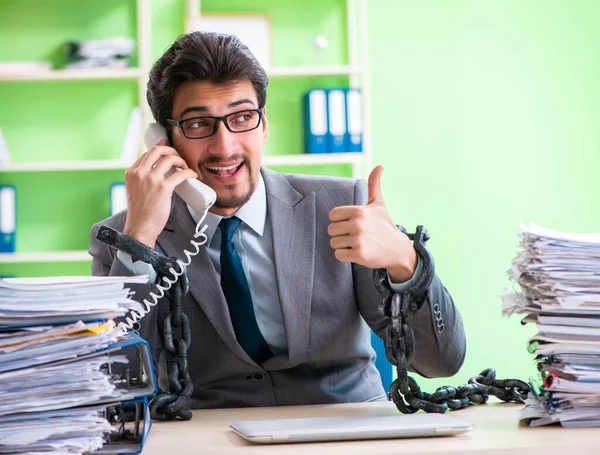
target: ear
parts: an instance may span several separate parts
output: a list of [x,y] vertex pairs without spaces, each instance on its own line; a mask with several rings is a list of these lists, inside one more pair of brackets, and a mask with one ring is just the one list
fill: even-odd
[[265,105],[262,109],[263,118],[262,123],[263,121],[263,138],[265,142],[267,141],[269,133],[269,126],[267,116],[267,109]]

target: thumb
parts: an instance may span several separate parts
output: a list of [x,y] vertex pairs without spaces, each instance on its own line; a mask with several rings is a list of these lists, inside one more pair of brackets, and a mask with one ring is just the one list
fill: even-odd
[[368,199],[367,204],[378,202],[383,202],[383,198],[381,190],[381,177],[384,169],[381,165],[377,165],[372,171],[369,176],[368,181]]

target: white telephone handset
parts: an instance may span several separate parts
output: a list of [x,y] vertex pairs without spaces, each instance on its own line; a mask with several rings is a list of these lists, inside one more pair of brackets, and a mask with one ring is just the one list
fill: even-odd
[[[216,194],[213,189],[191,177],[176,187],[175,192],[191,207],[200,213],[201,219],[197,222],[194,237],[189,243],[194,247],[194,251],[184,250],[185,260],[177,259],[178,271],[173,267],[169,269],[171,277],[163,276],[162,282],[155,285],[157,292],[150,292],[147,299],[143,299],[144,308],[131,310],[129,314],[125,317],[125,321],[119,323],[118,328],[122,334],[134,329],[137,324],[165,294],[183,273],[185,267],[189,266],[193,257],[199,253],[201,248],[207,241],[206,233],[207,225],[202,226],[209,209],[216,201]],[[161,137],[167,137],[166,130],[161,124],[151,123],[145,133],[145,144],[148,149],[152,148]],[[178,168],[173,168],[168,174],[176,172]]]
[[[213,189],[196,179],[191,178],[183,182],[175,188],[175,192],[191,207],[201,214],[208,210],[216,202],[216,194]],[[167,137],[167,133],[165,129],[161,124],[155,123],[150,123],[147,129],[144,137],[146,147],[149,151],[161,137]],[[177,168],[173,168],[167,175],[167,176],[176,171]]]

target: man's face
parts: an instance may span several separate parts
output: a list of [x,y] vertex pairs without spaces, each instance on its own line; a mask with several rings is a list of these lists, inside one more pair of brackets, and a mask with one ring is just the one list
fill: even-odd
[[[265,109],[263,107],[263,118],[259,127],[250,131],[233,133],[220,121],[215,135],[199,139],[189,139],[185,137],[182,130],[176,127],[172,127],[172,139],[174,147],[190,168],[198,173],[198,179],[215,190],[217,196],[217,200],[211,211],[224,216],[230,216],[248,201],[256,188],[259,178],[263,147],[268,135],[268,126]],[[184,120],[202,116],[222,116],[239,111],[258,108],[256,93],[250,81],[244,81],[220,85],[208,82],[188,81],[178,86],[175,91],[173,103],[172,118],[176,120]],[[201,123],[193,125],[197,128]]]

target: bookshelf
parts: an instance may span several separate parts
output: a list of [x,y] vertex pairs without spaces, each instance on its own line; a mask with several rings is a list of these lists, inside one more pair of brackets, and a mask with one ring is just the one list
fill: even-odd
[[[310,79],[306,87],[319,87],[323,81],[327,85],[327,76],[341,77],[333,85],[339,85],[341,79],[343,85],[350,88],[360,88],[362,97],[363,123],[363,148],[361,153],[343,153],[279,156],[265,156],[263,162],[267,166],[292,166],[350,164],[352,178],[362,178],[368,175],[371,165],[370,134],[370,115],[368,103],[368,65],[366,41],[366,0],[343,0],[346,37],[334,36],[334,40],[346,39],[347,49],[343,56],[344,61],[339,64],[302,64],[293,66],[287,65],[278,66],[277,49],[273,49],[274,65],[266,70],[271,82],[271,87],[282,79]],[[261,9],[260,5],[249,6],[247,2],[231,0],[226,3],[207,0],[186,0],[185,28],[187,32],[202,28],[202,15],[206,13],[229,14],[270,14],[268,9]],[[275,40],[278,30],[275,21],[282,16],[277,11],[271,21],[271,40]],[[273,102],[273,89],[270,87],[267,104],[268,110]],[[288,14],[293,15],[301,10],[290,9]],[[296,125],[300,126],[302,122],[299,118]],[[302,93],[298,90],[297,97]],[[295,139],[301,139],[298,134]]]
[[[142,124],[151,120],[145,100],[146,83],[151,62],[150,49],[151,0],[109,0],[104,4],[84,5],[74,0],[56,0],[49,10],[32,16],[25,13],[29,7],[41,7],[32,0],[25,0],[19,5],[1,5],[0,39],[24,44],[0,51],[0,61],[43,60],[52,59],[65,41],[108,38],[115,36],[129,36],[135,39],[135,51],[129,68],[56,69],[23,73],[0,74],[0,95],[14,95],[6,103],[6,112],[0,106],[0,120],[11,155],[11,162],[0,166],[0,183],[14,184],[17,189],[17,252],[0,254],[0,275],[30,276],[64,274],[89,274],[91,258],[86,250],[91,225],[109,215],[109,193],[111,184],[123,179],[124,170],[130,165],[119,158],[131,108],[142,106]],[[22,104],[32,104],[32,99],[39,103],[31,119]],[[16,116],[6,115],[9,109],[16,110]]]
[[[19,98],[15,96],[4,112],[0,105],[0,124],[7,139],[13,162],[0,166],[0,182],[17,186],[17,253],[0,253],[0,275],[28,276],[66,274],[90,274],[90,259],[86,249],[91,225],[109,216],[109,188],[112,183],[123,180],[123,174],[129,163],[119,158],[130,108],[141,106],[144,125],[153,120],[145,99],[147,77],[153,62],[178,35],[186,31],[181,11],[196,11],[199,16],[206,10],[219,11],[222,7],[243,11],[248,8],[268,15],[273,10],[273,23],[287,29],[291,14],[276,0],[257,2],[206,0],[202,1],[172,0],[182,8],[166,8],[148,0],[109,0],[104,6],[83,4],[74,0],[56,0],[44,23],[57,43],[71,30],[70,39],[109,38],[114,30],[106,25],[108,21],[120,24],[120,33],[136,39],[135,63],[131,68],[40,71],[28,74],[0,75],[0,95],[38,93],[48,97],[38,109],[53,117],[66,116],[62,124],[52,117],[37,141],[26,138],[28,130],[22,127],[29,117],[24,107],[20,114]],[[297,95],[308,88],[323,85],[361,87],[364,100],[368,96],[366,62],[363,43],[365,34],[365,0],[325,0],[308,5],[320,15],[333,8],[342,27],[332,39],[344,52],[328,61],[276,59],[273,66],[266,69],[270,79],[269,98],[271,133],[262,164],[286,172],[317,173],[361,177],[367,175],[370,164],[368,105],[364,102],[363,153],[302,154],[302,118]],[[10,39],[26,42],[17,35],[40,26],[24,12],[36,0],[25,0],[23,5],[0,6],[0,27],[15,22]],[[55,114],[52,110],[63,105],[78,107],[78,97],[91,105],[73,113]],[[77,8],[74,17],[59,12]],[[0,50],[0,60],[11,60],[10,50],[8,56]],[[316,29],[311,21],[296,25]],[[71,131],[67,121],[85,131]],[[9,116],[7,111],[17,107],[17,116]],[[83,30],[80,23],[90,27],[96,34]],[[306,8],[302,1],[294,1],[295,7]],[[58,127],[54,135],[47,133],[56,123]],[[33,94],[24,103],[37,100]],[[6,27],[0,39],[7,39]],[[97,13],[106,10],[106,15]]]

